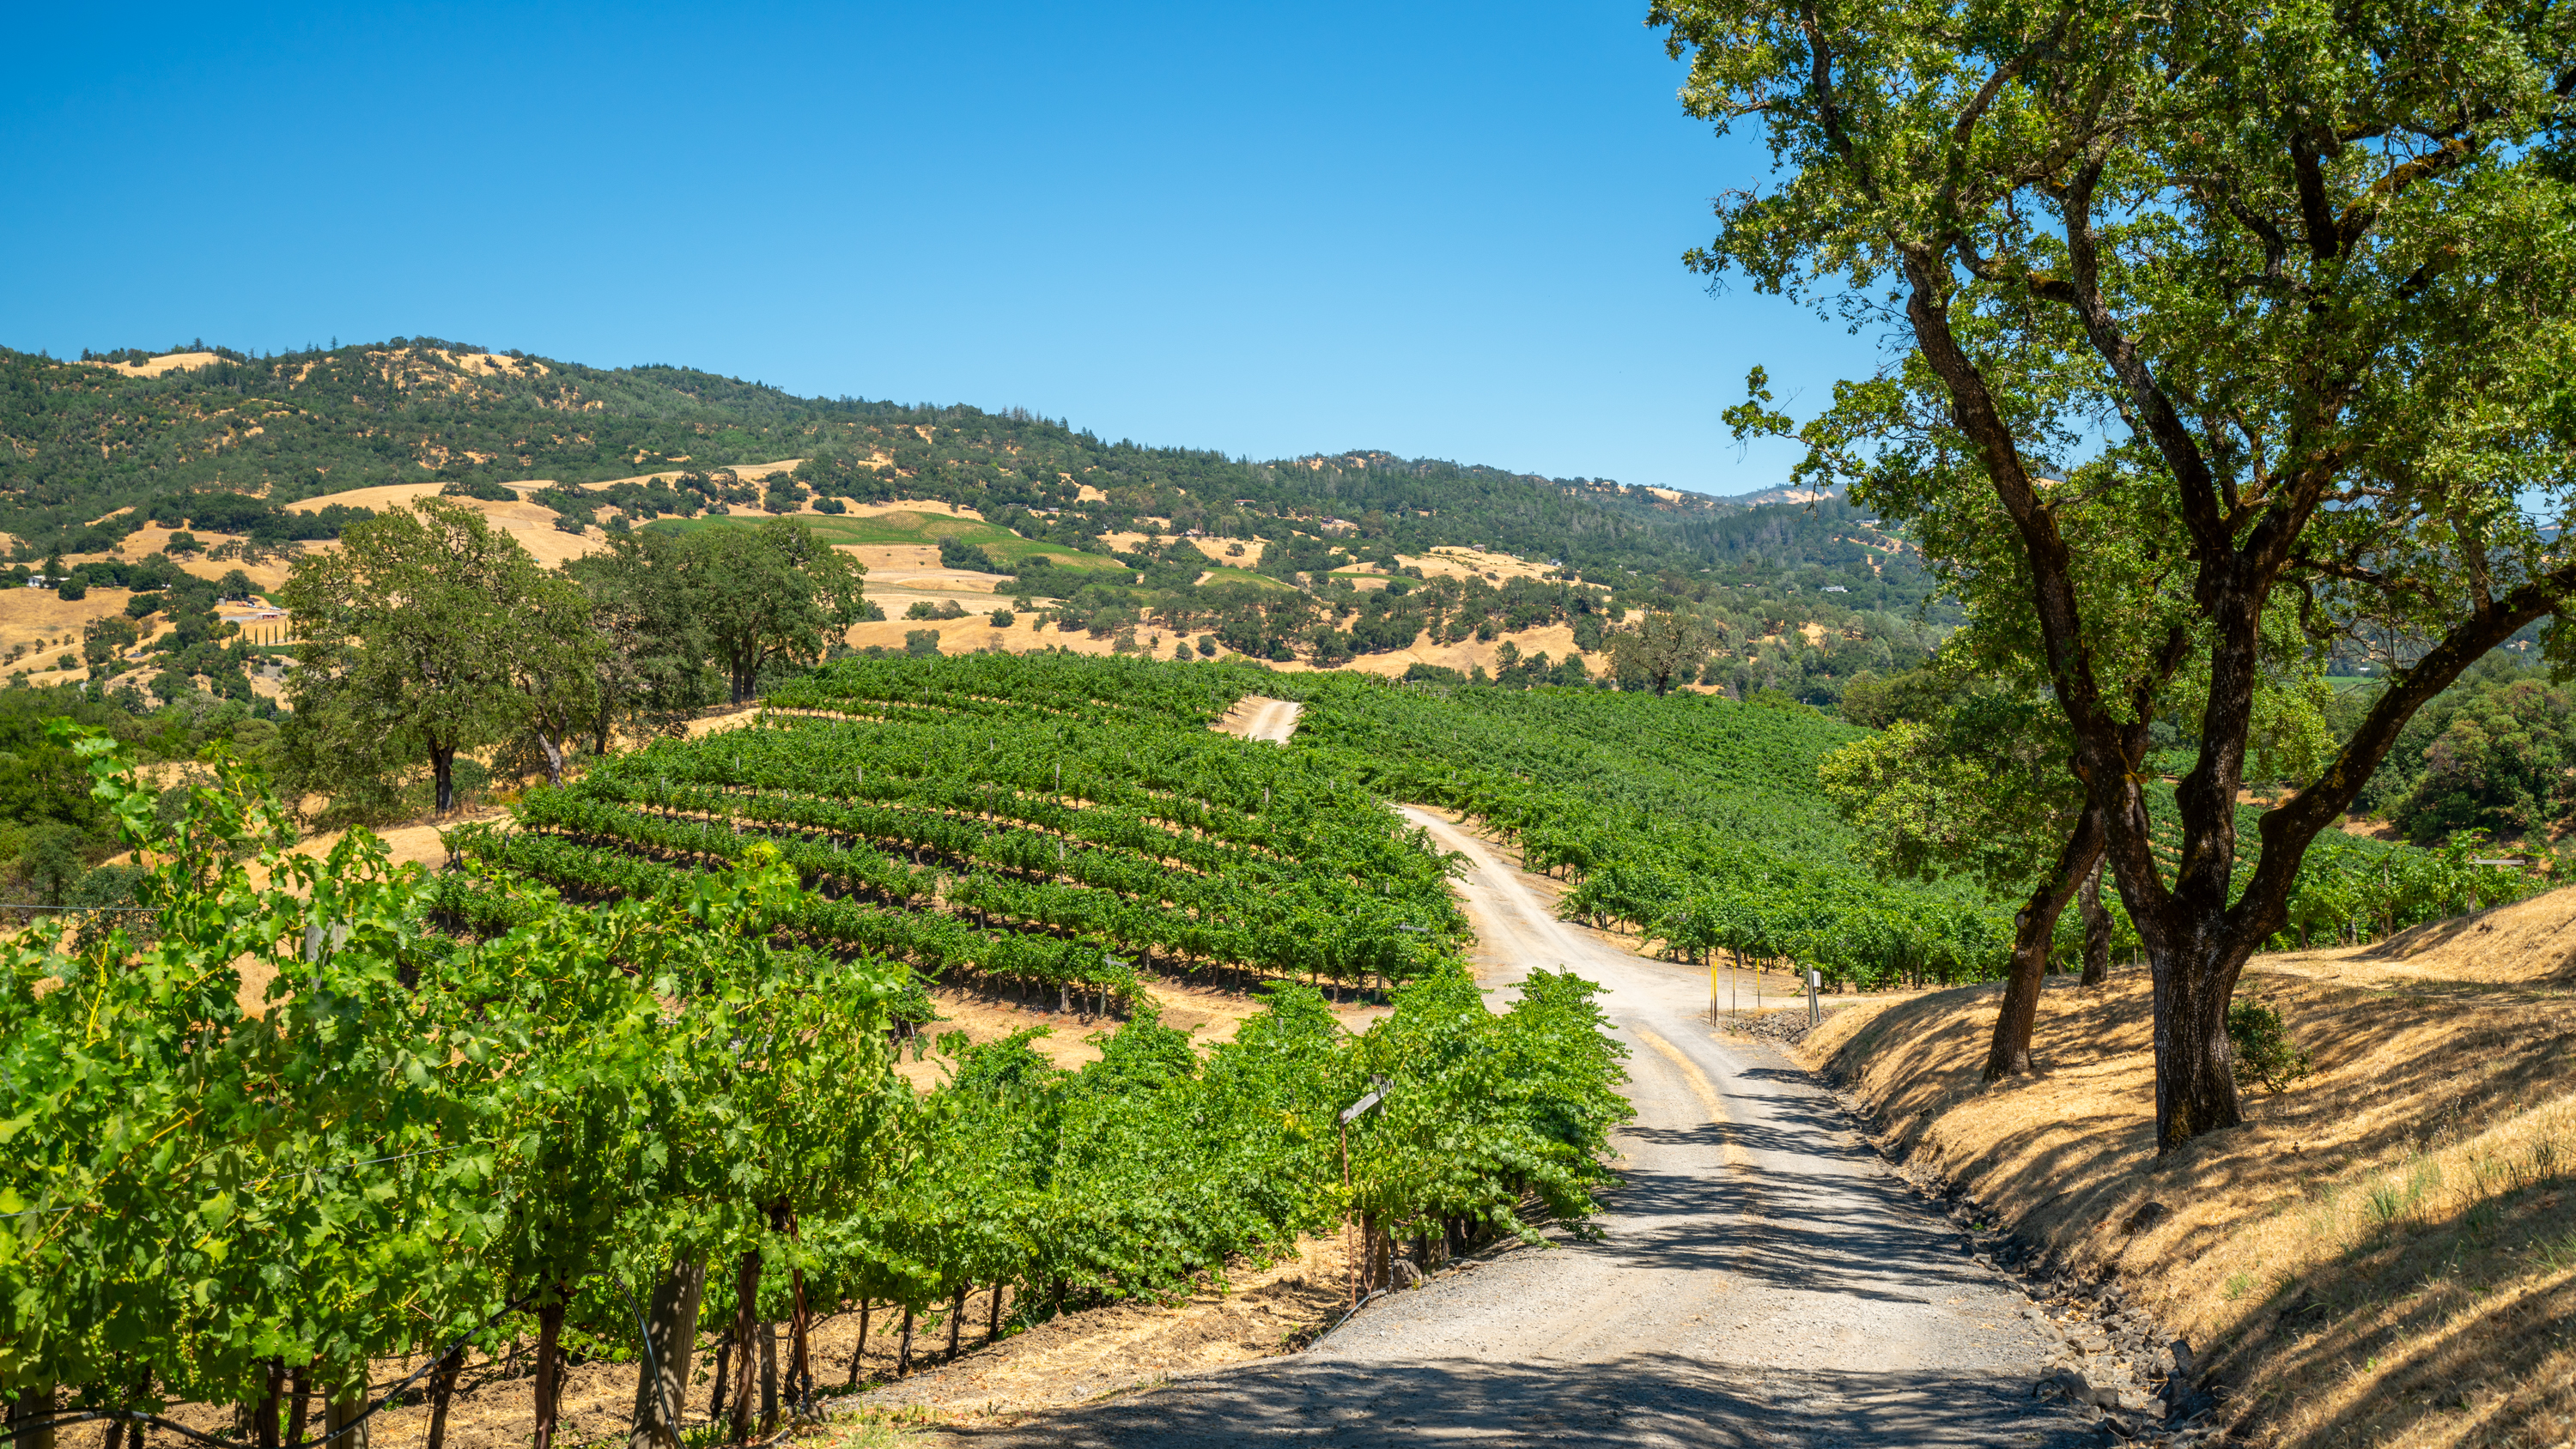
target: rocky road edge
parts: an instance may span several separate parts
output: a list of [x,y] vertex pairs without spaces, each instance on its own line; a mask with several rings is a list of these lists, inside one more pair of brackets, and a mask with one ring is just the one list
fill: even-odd
[[[2224,1442],[2243,1427],[2223,1412],[2230,1398],[2227,1387],[2199,1373],[2188,1341],[2158,1324],[2111,1273],[2082,1274],[2054,1262],[2046,1252],[2001,1226],[2001,1215],[1976,1203],[1958,1184],[1910,1165],[1892,1151],[1874,1112],[1826,1074],[1801,1067],[1821,1087],[1891,1173],[1957,1227],[1961,1253],[2017,1285],[2028,1300],[2021,1314],[2056,1343],[2056,1351],[2033,1386],[2033,1397],[2062,1399],[2095,1410],[2102,1427],[2124,1441],[2182,1449]],[[1796,1047],[1811,1030],[1804,1006],[1745,1016],[1730,1024],[1732,1034],[1783,1047]]]

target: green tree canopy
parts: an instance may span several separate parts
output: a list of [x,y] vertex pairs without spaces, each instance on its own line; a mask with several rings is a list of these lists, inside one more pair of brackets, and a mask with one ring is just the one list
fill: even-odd
[[542,569],[521,545],[465,506],[425,497],[411,511],[393,510],[348,528],[337,551],[301,558],[279,594],[303,642],[290,686],[296,712],[294,726],[310,761],[327,762],[325,780],[363,771],[383,775],[425,758],[434,776],[436,809],[454,808],[452,769],[457,751],[497,743],[533,723],[543,732],[583,715],[592,681],[590,661],[600,647],[587,626],[587,601],[573,581]]
[[[1762,129],[1784,180],[1719,202],[1720,234],[1691,264],[1814,301],[1838,317],[1899,321],[1908,349],[1881,376],[1837,387],[1833,408],[1804,426],[1808,476],[1838,475],[1911,531],[1974,613],[2028,623],[2020,648],[2065,713],[2078,771],[2109,829],[2108,859],[2157,977],[2158,1138],[2166,1147],[2241,1120],[2223,1018],[2246,956],[2280,928],[2303,852],[2348,806],[2414,711],[2495,644],[2559,609],[2576,571],[2548,542],[2576,487],[2566,376],[2576,356],[2576,196],[2564,147],[2576,46],[2555,11],[2507,4],[2227,7],[2153,11],[2085,0],[2034,8],[1985,0],[1769,6],[1742,0],[1664,0],[1652,14],[1692,65],[1684,102],[1697,116]],[[2262,822],[2262,858],[2239,890],[2234,814],[2264,662],[2266,619],[2296,618],[2313,650],[2351,641],[2365,626],[2400,643],[2391,683],[2339,754]],[[2196,658],[2206,663],[2197,761],[2176,792],[2178,868],[2158,863],[2142,765],[2152,718]],[[1786,431],[1755,382],[1740,428]]]
[[761,667],[773,660],[816,661],[862,613],[864,567],[849,555],[820,541],[801,523],[779,517],[753,527],[715,526],[691,532],[683,565],[691,608],[717,662],[729,675],[733,702],[750,699]]

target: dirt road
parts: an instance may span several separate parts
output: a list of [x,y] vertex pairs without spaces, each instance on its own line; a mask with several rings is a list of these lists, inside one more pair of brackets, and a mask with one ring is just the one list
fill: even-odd
[[1465,1441],[1777,1446],[2072,1445],[2104,1442],[2089,1414],[2031,1397],[2048,1350],[2015,1288],[1968,1258],[1956,1233],[1917,1206],[1803,1075],[1763,1048],[1711,1033],[1701,972],[1630,956],[1554,919],[1537,893],[1484,842],[1426,811],[1407,812],[1446,846],[1473,862],[1461,887],[1498,1005],[1529,969],[1567,966],[1606,987],[1605,1007],[1629,1048],[1636,1121],[1619,1136],[1627,1184],[1611,1197],[1602,1241],[1507,1251],[1371,1304],[1304,1353],[1200,1375],[1017,1429],[953,1432],[960,1441],[1006,1445],[1450,1444]]
[[1237,702],[1215,728],[1251,740],[1286,744],[1304,708],[1300,703],[1263,696],[1247,696]]

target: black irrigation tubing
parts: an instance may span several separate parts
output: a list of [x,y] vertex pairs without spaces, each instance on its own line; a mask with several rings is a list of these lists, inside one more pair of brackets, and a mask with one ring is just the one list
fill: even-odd
[[1349,1319],[1370,1302],[1395,1290],[1382,1288],[1370,1292],[1353,1305],[1329,1328],[1320,1333],[1312,1343],[1319,1343],[1343,1326]]
[[651,1328],[625,1279],[620,1273],[615,1278],[622,1295],[626,1297],[638,1323],[642,1370],[652,1376],[656,1389],[656,1397],[663,1401],[663,1406],[670,1416],[669,1425],[675,1439],[679,1436],[683,1419],[682,1405],[673,1401],[668,1385],[657,1367],[652,1343]]
[[[504,1306],[471,1333],[453,1342],[441,1353],[428,1357],[421,1368],[404,1378],[347,1423],[317,1438],[306,1438],[299,1431],[285,1449],[317,1449],[353,1431],[391,1403],[450,1356],[461,1352],[476,1336],[524,1307],[538,1295],[532,1292]],[[0,1427],[0,1433],[12,1437],[45,1433],[85,1422],[119,1419],[162,1428],[217,1449],[244,1449],[245,1441],[209,1435],[144,1411],[125,1409],[101,1409],[67,1412],[49,1419],[17,1420]]]

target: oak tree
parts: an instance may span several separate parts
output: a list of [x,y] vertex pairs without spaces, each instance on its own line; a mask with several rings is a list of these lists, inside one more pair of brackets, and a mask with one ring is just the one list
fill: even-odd
[[713,525],[690,534],[687,567],[690,608],[717,661],[729,677],[733,703],[750,699],[762,666],[773,660],[818,660],[863,613],[863,564],[816,538],[803,524],[781,517],[750,527]]
[[439,813],[454,809],[453,762],[458,752],[498,742],[533,724],[550,738],[549,760],[559,772],[563,722],[578,718],[596,644],[587,628],[587,606],[576,584],[539,566],[522,545],[471,509],[436,497],[348,526],[336,551],[300,558],[278,596],[302,641],[290,687],[299,726],[311,733],[314,752],[360,771],[400,759],[427,760]]
[[[2157,1140],[2164,1151],[2242,1120],[2224,1018],[2245,959],[2278,930],[2306,847],[2348,807],[2414,712],[2493,646],[2560,609],[2576,567],[2549,544],[2575,486],[2565,377],[2576,345],[2576,236],[2565,131],[2576,86],[2576,40],[2554,9],[2496,3],[2149,7],[2104,0],[2029,5],[1993,0],[1660,0],[1651,17],[1691,66],[1683,101],[1695,115],[1763,133],[1782,181],[1718,201],[1719,235],[1689,262],[1813,302],[1856,325],[1884,319],[1901,345],[1882,375],[1838,387],[1832,410],[1804,425],[1808,475],[1846,475],[1871,505],[1906,519],[1974,611],[2015,612],[2068,725],[2073,766],[2106,826],[2108,861],[2154,972]],[[2319,653],[2350,641],[2365,620],[2400,644],[2384,691],[2335,757],[2260,821],[2259,857],[2240,881],[2235,813],[2268,625],[2287,619]],[[2196,760],[2173,796],[2180,848],[2169,870],[2151,847],[2149,724],[2194,656],[2205,661]],[[1786,420],[1749,406],[1738,425],[1771,429]],[[2097,587],[2094,550],[2122,557]]]

